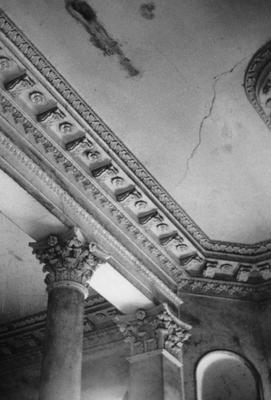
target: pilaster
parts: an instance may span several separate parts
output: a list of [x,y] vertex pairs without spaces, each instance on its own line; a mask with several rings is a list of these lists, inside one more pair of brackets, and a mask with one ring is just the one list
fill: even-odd
[[130,369],[129,396],[129,400],[139,400],[145,398],[152,400],[184,400],[182,361],[183,344],[189,339],[190,335],[191,326],[181,321],[170,309],[167,304],[162,304],[149,310],[138,309],[133,315],[117,317],[117,323],[126,340],[130,345],[131,357],[129,357]]

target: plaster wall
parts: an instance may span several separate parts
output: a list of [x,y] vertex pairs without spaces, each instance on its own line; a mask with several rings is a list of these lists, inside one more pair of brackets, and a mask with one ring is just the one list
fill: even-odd
[[[183,294],[184,303],[181,308],[180,318],[193,326],[191,339],[183,345],[183,373],[185,396],[185,400],[196,400],[196,367],[203,356],[212,351],[221,350],[237,353],[253,366],[260,378],[263,395],[262,400],[267,400],[271,398],[270,372],[271,351],[270,342],[271,326],[269,317],[270,313],[271,303],[265,304],[264,308],[256,304],[242,301],[210,298]],[[90,349],[84,356],[82,375],[82,400],[94,399],[101,400],[122,400],[126,399],[129,382],[129,364],[127,360],[129,353],[129,347],[123,343],[118,345],[114,344],[94,350]],[[0,398],[6,400],[38,400],[39,368],[29,370],[25,368],[13,376],[9,387],[14,389],[7,389],[6,394]],[[6,378],[0,386],[7,382]],[[180,378],[179,384],[181,388],[182,383]]]
[[0,212],[0,306],[0,324],[19,318],[39,312],[47,308],[47,297],[46,288],[44,282],[44,276],[41,266],[32,254],[32,251],[28,245],[33,239],[16,225],[9,220],[5,215]]
[[130,354],[127,346],[115,344],[116,345],[111,345],[106,348],[93,352],[93,354],[85,355],[83,364],[82,375],[82,387],[81,400],[87,400],[91,399],[96,400],[124,400],[128,389],[129,369],[129,364],[126,358]]
[[[261,325],[258,318],[260,310],[259,306],[255,303],[234,300],[218,299],[183,294],[182,297],[184,303],[181,308],[181,319],[189,323],[193,326],[191,339],[184,346],[184,382],[185,386],[186,400],[196,400],[196,370],[199,360],[206,354],[212,351],[219,350],[224,350],[236,353],[252,364],[255,369],[261,378],[264,398],[266,400],[271,398],[271,391],[270,378],[262,334]],[[268,332],[266,332],[266,341],[268,336]]]
[[43,206],[13,180],[7,174],[0,170],[0,184],[1,188],[0,197],[0,324],[45,310],[47,306],[47,299],[46,286],[44,283],[44,274],[42,271],[42,266],[32,253],[29,243],[46,236],[51,233],[58,233],[66,229],[64,225]]
[[153,400],[178,400],[182,399],[181,371],[178,363],[176,363],[174,358],[170,356],[167,352],[158,350],[147,353],[136,355],[129,358],[130,363],[129,372],[129,400],[140,400],[144,399]]
[[215,400],[259,400],[259,393],[257,381],[254,375],[254,371],[248,362],[235,353],[231,352],[218,350],[207,354],[200,361],[197,367],[196,375],[197,383],[197,390],[198,400],[206,400],[210,399]]

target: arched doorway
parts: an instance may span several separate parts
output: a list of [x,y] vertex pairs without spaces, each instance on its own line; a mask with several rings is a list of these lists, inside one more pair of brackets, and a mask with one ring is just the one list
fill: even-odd
[[260,389],[260,384],[258,376],[253,366],[245,359],[233,352],[219,350],[221,351],[214,351],[207,354],[199,361],[196,371],[197,393],[197,400],[261,400]]

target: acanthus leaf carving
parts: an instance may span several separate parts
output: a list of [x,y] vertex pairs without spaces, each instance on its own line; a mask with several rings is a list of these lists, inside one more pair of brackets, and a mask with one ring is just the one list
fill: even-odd
[[130,343],[131,351],[131,355],[135,355],[159,349],[165,349],[176,358],[181,359],[182,355],[182,349],[183,343],[189,339],[191,335],[190,331],[192,327],[178,319],[169,308],[167,304],[165,303],[148,310],[139,309],[133,314],[126,316],[117,316],[115,320],[126,341]]
[[43,272],[46,272],[45,282],[49,287],[57,282],[71,281],[82,285],[87,288],[88,286],[88,282],[100,261],[98,257],[91,251],[93,244],[89,244],[85,242],[78,229],[72,229],[64,235],[58,235],[52,234],[38,242],[29,244],[38,260],[43,264]]
[[[91,130],[86,129],[82,132],[89,134],[80,139],[75,150],[75,154],[83,152],[88,155],[88,159],[97,160],[101,148],[109,150],[110,157],[105,165],[96,165],[91,171],[97,185],[107,179],[117,186],[123,182],[122,171],[119,159],[125,162],[135,175],[154,193],[159,205],[159,200],[176,218],[205,249],[212,251],[256,256],[271,250],[271,244],[267,242],[260,243],[253,245],[242,245],[230,243],[210,241],[199,229],[181,209],[176,208],[176,204],[133,156],[88,105],[86,105],[67,83],[36,49],[27,40],[9,20],[4,14],[0,13],[0,28],[7,38],[13,42],[20,52],[15,58],[21,59],[22,54],[47,78],[49,82],[88,123],[92,129],[99,133],[100,145],[104,139],[105,145],[96,148],[95,136]],[[102,196],[92,182],[74,167],[73,160],[65,161],[65,152],[61,153],[40,133],[33,127],[33,135],[36,143],[41,143],[45,152],[51,152],[56,161],[63,163],[65,170],[86,188],[93,193],[116,220],[135,238],[162,264],[162,268],[167,272],[171,271],[173,279],[177,276],[185,276],[186,272],[192,276],[204,276],[209,279],[219,279],[246,282],[258,284],[271,278],[270,269],[267,265],[259,268],[260,273],[254,268],[253,273],[241,269],[241,263],[237,266],[230,262],[217,265],[212,268],[208,265],[197,262],[195,253],[199,254],[194,246],[189,246],[186,232],[180,229],[178,236],[172,234],[166,223],[164,210],[151,204],[149,209],[145,199],[146,191],[142,191],[142,185],[125,187],[119,191],[114,192],[118,202],[122,203],[130,211],[130,202],[136,200],[136,195],[140,199],[144,192],[144,198],[134,203],[138,213],[131,214],[134,219],[138,216],[139,224],[143,227],[142,232],[115,207],[114,202],[110,204],[106,196]],[[54,103],[49,102],[51,108],[45,112],[57,111],[61,113],[54,119],[53,115],[37,114],[43,117],[40,124],[42,129],[50,131],[52,125],[60,127],[63,134],[67,134],[71,128],[65,117],[69,118],[67,110],[59,100]],[[25,132],[30,133],[32,128],[23,115],[12,110],[16,99],[12,99],[13,107],[4,101],[2,103],[4,113],[12,112],[13,121],[17,124],[21,123]],[[155,240],[164,247],[163,253],[150,242],[146,238],[142,233],[143,229],[151,233],[155,232]],[[270,78],[267,73],[267,79],[262,91],[265,96],[269,94]],[[37,104],[42,98],[42,93],[36,92],[29,93]],[[264,53],[264,59],[270,57],[271,51]],[[8,67],[9,60],[5,59],[3,63]],[[116,154],[111,160],[112,148]],[[58,104],[57,108],[52,108],[50,104]],[[174,262],[163,254],[170,255]],[[29,76],[36,76],[32,70]],[[249,265],[253,260],[247,259]],[[89,135],[91,141],[85,139]],[[249,272],[250,278],[245,279]],[[10,30],[14,32],[10,37]],[[5,93],[9,99],[10,94]],[[179,243],[175,243],[177,239]],[[238,274],[240,270],[242,274]]]
[[[68,104],[78,113],[99,137],[103,143],[105,149],[110,149],[121,161],[125,163],[130,170],[141,182],[172,215],[178,225],[196,240],[204,250],[215,252],[219,252],[222,254],[251,256],[269,253],[270,255],[271,245],[271,240],[251,245],[247,244],[234,244],[226,242],[211,240],[192,220],[185,212],[144,168],[141,164],[125,146],[117,139],[115,135],[96,113],[92,110],[45,58],[33,45],[8,17],[2,10],[0,13],[0,29],[5,38],[11,42],[20,54],[24,56],[46,79],[48,83],[54,87]],[[248,93],[252,94],[254,89],[255,74],[253,69],[257,70],[257,64],[270,58],[271,50],[267,47],[261,54],[257,54],[255,61],[248,70],[246,77],[245,84]],[[6,69],[10,67],[11,59],[2,56],[0,68]],[[256,104],[255,99],[251,96],[251,103]],[[268,89],[268,85],[265,85],[265,94]]]

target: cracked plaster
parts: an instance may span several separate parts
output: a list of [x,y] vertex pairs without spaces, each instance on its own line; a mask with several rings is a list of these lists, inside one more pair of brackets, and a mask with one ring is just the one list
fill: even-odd
[[180,184],[183,182],[187,175],[189,171],[189,167],[190,163],[196,154],[202,142],[202,132],[206,121],[211,117],[215,104],[217,93],[217,86],[224,75],[230,74],[247,58],[245,57],[238,62],[229,70],[223,72],[219,74],[213,78],[212,90],[213,94],[208,111],[207,112],[202,119],[199,126],[198,135],[198,141],[195,146],[192,150],[190,155],[189,156],[186,161],[186,166],[184,174],[182,178],[179,183]]
[[[246,59],[230,74],[225,75],[219,81],[218,93],[212,115],[203,121],[210,107],[210,88],[221,71],[229,71],[235,63],[245,57],[250,57],[270,36],[269,16],[271,9],[270,2],[264,0],[257,4],[251,0],[244,3],[227,2],[172,1],[169,8],[167,1],[159,0],[155,1],[155,17],[152,21],[142,18],[139,12],[139,3],[119,1],[114,2],[93,0],[88,2],[96,11],[100,21],[118,42],[122,43],[122,49],[142,73],[134,79],[126,79],[118,64],[110,57],[104,57],[102,52],[89,44],[89,36],[65,9],[65,2],[54,0],[47,2],[41,0],[33,1],[3,0],[2,7],[14,21],[105,121],[203,230],[213,239],[251,243],[270,238],[271,219],[269,208],[271,194],[268,188],[270,180],[269,168],[271,143],[269,132],[246,99],[242,85],[246,63]],[[193,163],[189,162],[189,173],[180,185],[192,149]],[[198,152],[195,148],[200,135],[205,135]]]

